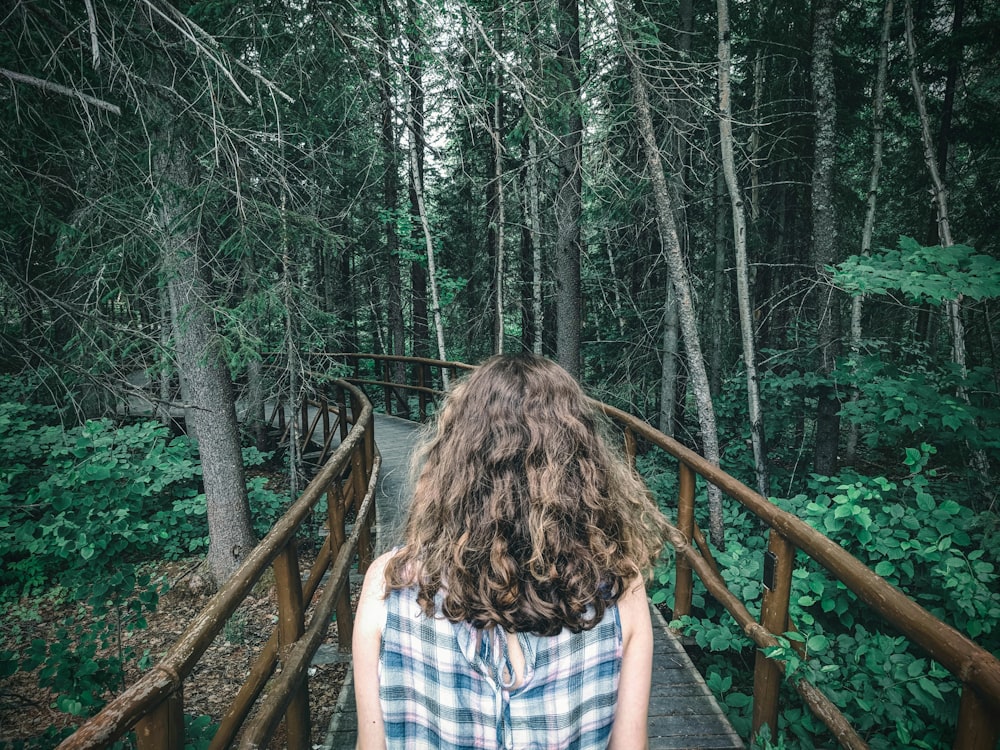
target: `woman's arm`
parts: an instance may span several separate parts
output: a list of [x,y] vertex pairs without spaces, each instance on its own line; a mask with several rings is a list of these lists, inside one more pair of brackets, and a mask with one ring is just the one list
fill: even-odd
[[648,747],[648,707],[651,685],[653,639],[652,626],[644,584],[641,578],[636,578],[629,585],[628,591],[618,602],[623,634],[623,655],[615,717],[609,744],[609,750],[643,750]]
[[381,645],[382,628],[385,620],[385,601],[384,566],[393,553],[389,552],[377,558],[368,569],[359,599],[352,641],[354,688],[357,708],[358,732],[357,750],[386,750],[385,733],[379,695],[378,663]]

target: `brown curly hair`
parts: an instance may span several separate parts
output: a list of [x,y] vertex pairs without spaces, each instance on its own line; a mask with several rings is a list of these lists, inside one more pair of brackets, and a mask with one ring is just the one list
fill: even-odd
[[414,457],[415,491],[400,549],[386,565],[386,590],[417,586],[419,602],[427,616],[442,614],[452,622],[467,621],[480,628],[499,626],[506,631],[556,635],[564,626],[575,632],[593,627],[637,575],[648,572],[661,554],[664,538],[664,519],[638,475],[605,439],[603,417],[568,373],[552,361],[530,354],[493,356],[450,392],[438,416],[435,431],[424,442]]

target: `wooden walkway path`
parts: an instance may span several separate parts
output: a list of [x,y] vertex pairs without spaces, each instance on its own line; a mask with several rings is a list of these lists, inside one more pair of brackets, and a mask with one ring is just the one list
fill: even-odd
[[[743,748],[744,744],[725,718],[718,704],[676,637],[668,629],[660,613],[651,605],[655,636],[652,691],[649,713],[650,750],[727,750]],[[409,493],[408,468],[411,451],[418,437],[419,425],[399,418],[376,415],[375,438],[383,459],[377,490],[376,511],[376,552],[390,549],[397,539],[406,510]],[[349,671],[346,679],[323,746],[325,750],[351,749],[355,746],[357,729],[353,682]]]

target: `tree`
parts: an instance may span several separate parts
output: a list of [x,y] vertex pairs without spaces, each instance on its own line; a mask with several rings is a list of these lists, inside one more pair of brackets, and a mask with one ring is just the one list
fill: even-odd
[[[872,163],[867,193],[866,210],[861,241],[861,253],[866,256],[871,254],[879,182],[882,160],[886,79],[887,79],[890,33],[893,14],[893,0],[886,0],[883,12],[883,20],[873,103]],[[850,330],[850,347],[854,357],[859,356],[862,333],[861,319],[863,299],[863,295],[855,295],[852,299]],[[845,459],[849,464],[854,461],[858,437],[858,425],[852,421],[849,426],[845,449]],[[852,402],[857,399],[858,392],[855,387],[851,395]]]
[[582,321],[582,304],[580,284],[583,155],[582,150],[583,123],[580,84],[580,20],[577,0],[558,0],[556,27],[557,32],[556,73],[554,96],[560,111],[560,129],[557,135],[558,185],[555,198],[556,237],[554,250],[556,269],[556,359],[574,377],[581,377],[580,340]]
[[[690,282],[677,233],[669,191],[664,174],[659,145],[654,132],[645,77],[625,21],[619,16],[623,47],[630,59],[637,120],[647,162],[647,174],[650,181],[655,202],[657,222],[670,276],[670,282],[676,295],[681,329],[698,410],[698,417],[701,428],[702,449],[706,458],[718,466],[719,460],[718,435],[707,373],[702,352]],[[721,492],[712,484],[709,489],[709,506],[711,538],[716,547],[724,548],[724,538],[721,503]]]
[[[819,279],[825,279],[825,269],[836,261],[837,236],[836,206],[833,193],[836,170],[836,100],[832,60],[836,14],[834,0],[815,0],[812,73],[815,120],[815,129],[812,182],[812,261]],[[823,381],[816,389],[817,405],[814,467],[818,474],[831,475],[837,471],[840,434],[840,406],[832,379],[838,354],[839,316],[837,301],[831,286],[822,283],[817,291],[815,303],[819,361],[818,373]]]
[[723,170],[731,202],[736,258],[737,293],[744,364],[746,372],[749,419],[758,491],[766,498],[770,494],[764,432],[756,360],[756,345],[751,310],[747,254],[746,221],[743,199],[737,179],[733,143],[730,82],[731,46],[727,0],[718,0],[719,78],[719,106],[720,140]]

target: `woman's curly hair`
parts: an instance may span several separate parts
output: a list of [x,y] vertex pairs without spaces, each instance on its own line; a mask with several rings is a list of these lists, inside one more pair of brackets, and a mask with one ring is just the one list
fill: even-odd
[[452,622],[467,621],[480,628],[500,627],[508,631],[555,635],[565,626],[575,632],[593,627],[637,575],[648,572],[661,554],[664,538],[664,519],[638,475],[604,438],[604,420],[574,379],[554,362],[529,353],[492,357],[452,390],[438,415],[436,428],[414,457],[415,487],[401,548],[386,565],[386,590],[417,586],[419,602],[427,616],[441,614]]

